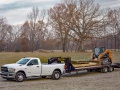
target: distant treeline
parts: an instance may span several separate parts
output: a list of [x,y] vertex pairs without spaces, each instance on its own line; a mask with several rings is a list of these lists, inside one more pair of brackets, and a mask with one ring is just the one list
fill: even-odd
[[18,25],[14,26],[7,23],[6,17],[2,16],[0,18],[0,51],[12,51],[19,52],[21,51],[26,52],[31,51],[31,52],[35,51],[39,49],[50,50],[63,50],[63,52],[68,52],[76,51],[76,52],[94,48],[96,46],[104,46],[109,49],[116,49],[114,50],[120,49],[120,8],[118,9],[101,9],[99,4],[95,4],[93,0],[64,0],[64,1],[57,4],[53,7],[47,10],[39,10],[38,7],[33,7],[31,11],[32,12],[29,12],[27,16],[28,18],[22,25]]

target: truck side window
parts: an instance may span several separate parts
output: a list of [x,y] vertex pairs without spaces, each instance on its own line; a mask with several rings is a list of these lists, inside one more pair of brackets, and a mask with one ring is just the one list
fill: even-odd
[[31,60],[28,64],[31,63],[34,65],[38,65],[38,60],[36,59]]

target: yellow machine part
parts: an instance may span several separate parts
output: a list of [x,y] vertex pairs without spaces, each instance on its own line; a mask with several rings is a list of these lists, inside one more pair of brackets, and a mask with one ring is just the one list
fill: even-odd
[[91,60],[93,60],[93,54],[92,52],[90,56]]
[[[99,55],[97,59],[98,61],[102,60],[102,57],[106,54],[108,54],[108,59],[109,57],[112,62],[112,54],[111,50],[106,49],[104,52]],[[94,59],[93,58],[93,52],[90,57],[92,60],[96,60]]]
[[107,54],[108,54],[108,59],[109,57],[112,62],[112,54],[111,50],[106,49],[104,52],[99,55],[98,60],[101,60],[104,55]]

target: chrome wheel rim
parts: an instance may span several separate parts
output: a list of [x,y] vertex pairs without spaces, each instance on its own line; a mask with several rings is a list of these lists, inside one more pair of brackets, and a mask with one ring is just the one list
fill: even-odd
[[18,75],[18,80],[21,81],[24,79],[23,75],[21,74]]
[[56,73],[55,76],[56,79],[58,79],[60,75],[58,74],[60,73]]
[[107,72],[107,68],[103,69],[106,71],[104,72]]

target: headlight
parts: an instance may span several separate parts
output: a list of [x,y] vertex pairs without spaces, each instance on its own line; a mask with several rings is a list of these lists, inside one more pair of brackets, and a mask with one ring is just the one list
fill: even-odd
[[13,68],[8,68],[8,72],[12,72],[11,73],[15,72],[15,69]]

